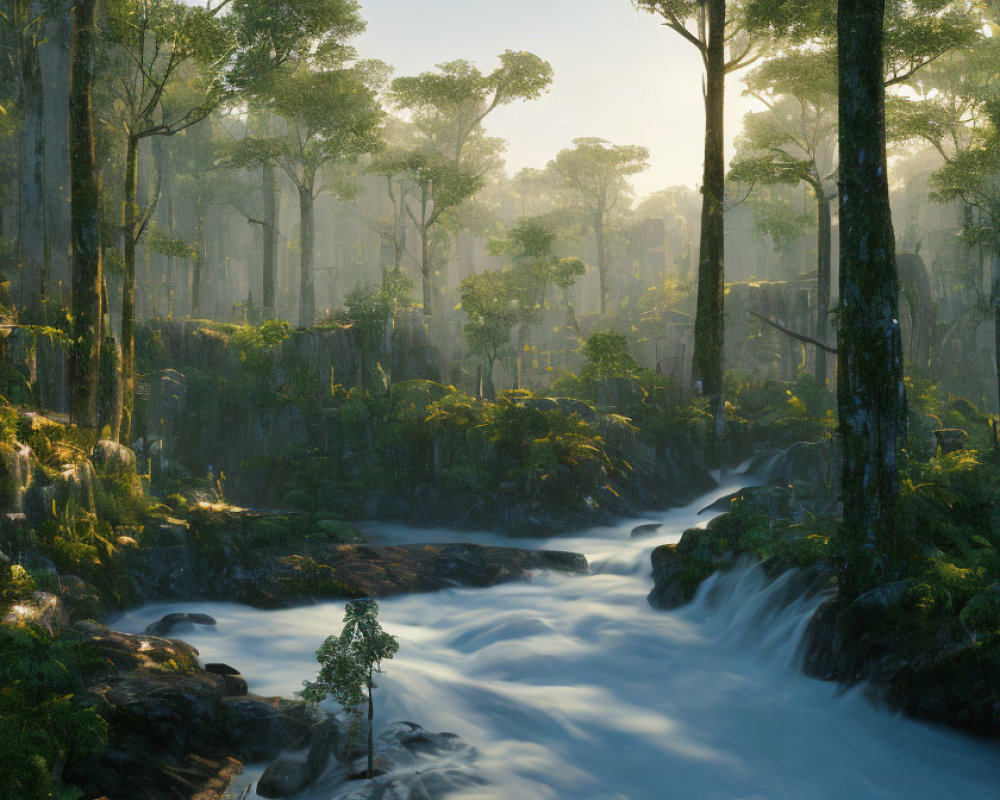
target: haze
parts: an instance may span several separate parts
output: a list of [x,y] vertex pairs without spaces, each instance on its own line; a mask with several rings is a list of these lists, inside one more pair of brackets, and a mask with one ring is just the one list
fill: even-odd
[[[639,144],[651,149],[650,169],[631,180],[639,196],[677,184],[700,185],[702,168],[704,112],[701,91],[702,64],[696,50],[658,23],[657,17],[639,13],[625,0],[509,0],[502,5],[464,0],[438,0],[420,5],[403,0],[362,0],[362,13],[369,27],[355,42],[362,57],[380,59],[394,66],[398,76],[432,69],[436,63],[462,58],[475,62],[484,72],[493,68],[497,55],[507,49],[525,49],[551,62],[556,75],[550,91],[537,101],[502,107],[485,121],[489,134],[508,140],[507,162],[510,173],[525,167],[541,167],[560,150],[580,136],[599,136],[617,144]],[[751,107],[737,75],[728,81],[726,134],[731,149],[743,116]]]

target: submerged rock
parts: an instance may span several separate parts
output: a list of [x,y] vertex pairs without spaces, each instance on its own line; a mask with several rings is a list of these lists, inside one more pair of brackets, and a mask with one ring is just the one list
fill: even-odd
[[146,626],[145,633],[153,636],[166,637],[176,630],[189,630],[194,625],[212,626],[216,625],[216,620],[209,615],[201,613],[171,613],[164,615],[161,619]]
[[340,739],[339,730],[334,718],[317,710],[317,714],[308,731],[289,748],[281,752],[275,760],[270,764],[257,782],[256,791],[258,795],[271,798],[289,797],[311,784],[323,773]]
[[643,538],[651,536],[657,533],[663,526],[659,523],[647,523],[634,527],[631,532],[631,538]]
[[[403,800],[407,798],[442,798],[454,792],[465,793],[473,792],[487,782],[475,769],[476,750],[454,734],[431,732],[412,722],[395,722],[380,737],[375,750],[377,775],[374,779],[356,778],[343,781],[330,800]],[[351,776],[363,775],[367,767],[366,757],[362,756],[348,769]]]

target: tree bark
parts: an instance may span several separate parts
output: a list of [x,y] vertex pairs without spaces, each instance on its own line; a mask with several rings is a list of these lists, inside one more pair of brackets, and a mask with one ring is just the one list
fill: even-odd
[[313,270],[314,230],[314,200],[312,186],[299,186],[300,232],[300,291],[299,326],[303,328],[311,327],[315,320],[315,291]]
[[885,0],[838,0],[840,183],[840,310],[838,338],[838,417],[843,450],[844,533],[847,558],[842,570],[841,588],[850,597],[883,580],[891,579],[898,570],[901,542],[897,526],[899,483],[897,452],[905,444],[906,412],[894,237],[888,191],[884,114],[883,35]]
[[994,357],[995,375],[997,383],[998,397],[998,403],[1000,403],[1000,253],[995,250],[991,254],[991,305],[993,310],[994,326],[994,341],[995,353]]
[[423,316],[431,316],[433,309],[433,290],[432,269],[430,253],[430,223],[427,217],[427,213],[429,200],[427,183],[422,183],[421,188],[421,222],[420,226],[421,242],[421,264],[423,307]]
[[265,316],[273,319],[276,315],[276,274],[278,239],[277,232],[279,207],[275,169],[274,164],[264,163],[262,179],[264,222],[263,227],[262,299]]
[[[22,117],[19,160],[18,251],[19,266],[18,285],[15,294],[17,306],[39,305],[45,296],[47,287],[45,260],[46,252],[44,95],[36,25],[22,35],[21,59],[19,80]],[[29,14],[41,14],[41,3],[33,2]]]
[[[828,321],[831,299],[832,229],[831,199],[824,194],[821,187],[816,192],[818,215],[817,256],[818,287],[817,292],[817,313],[815,335],[817,340],[823,342],[827,341]],[[815,380],[821,388],[826,388],[828,371],[826,352],[823,348],[816,348],[815,357]]]
[[594,212],[593,222],[597,248],[600,291],[600,312],[602,316],[606,314],[606,310],[608,261],[609,261],[604,222],[604,211],[602,207]]
[[196,233],[197,243],[196,252],[192,260],[190,293],[191,297],[191,316],[197,318],[201,316],[201,293],[203,273],[207,254],[205,230],[206,203],[203,196],[203,190],[199,189],[196,213]]
[[373,732],[373,694],[374,684],[372,676],[370,672],[368,680],[368,720],[367,763],[368,779],[374,778],[374,755]]
[[703,393],[718,399],[722,389],[724,330],[724,203],[725,177],[724,140],[725,45],[726,0],[706,0],[707,12],[706,86],[705,91],[706,124],[701,229],[697,304],[692,372],[694,380],[701,380]]
[[121,350],[122,414],[120,434],[127,442],[131,435],[131,425],[134,406],[135,353],[134,340],[135,314],[135,291],[138,165],[138,139],[130,135],[127,142],[125,161],[125,178],[122,209],[123,259],[124,271],[122,285],[120,346]]
[[72,292],[71,304],[73,321],[70,380],[72,389],[72,419],[80,427],[93,430],[97,422],[97,401],[101,338],[101,293],[102,271],[99,216],[100,194],[95,149],[92,101],[93,77],[96,43],[96,0],[78,0],[75,5],[70,97],[71,232],[73,257]]

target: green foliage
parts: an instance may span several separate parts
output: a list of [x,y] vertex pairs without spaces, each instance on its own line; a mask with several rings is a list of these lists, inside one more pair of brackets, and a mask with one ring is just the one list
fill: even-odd
[[0,776],[0,800],[41,800],[45,798],[70,798],[79,796],[79,792],[60,783],[63,766],[99,753],[107,746],[107,725],[94,708],[84,705],[78,697],[84,675],[98,666],[96,659],[76,643],[55,638],[45,630],[0,624]]
[[724,380],[724,395],[733,399],[727,402],[727,414],[732,418],[752,425],[754,439],[759,442],[767,442],[778,447],[785,447],[800,441],[815,442],[827,439],[836,428],[835,399],[830,391],[817,385],[812,377],[804,374],[791,383],[759,378],[751,374],[733,370],[726,373]]
[[198,250],[197,246],[189,243],[183,239],[172,235],[167,231],[155,223],[150,223],[145,236],[145,244],[153,252],[168,257],[188,260],[198,258]]
[[582,380],[595,383],[612,378],[629,378],[634,376],[638,369],[638,364],[629,351],[627,340],[622,334],[615,332],[596,332],[589,336],[583,349],[587,362],[581,374]]
[[358,713],[358,708],[367,695],[369,703],[368,778],[373,777],[372,725],[374,680],[373,673],[381,671],[381,662],[393,658],[399,647],[396,638],[383,630],[378,621],[378,605],[374,599],[361,599],[348,602],[345,606],[344,625],[340,635],[327,637],[315,654],[320,667],[316,681],[304,681],[304,689],[298,693],[309,702],[318,702],[330,696],[346,710]]

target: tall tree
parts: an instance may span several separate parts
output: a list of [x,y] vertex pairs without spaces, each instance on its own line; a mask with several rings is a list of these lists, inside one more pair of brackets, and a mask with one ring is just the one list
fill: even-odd
[[[765,105],[766,111],[746,115],[737,155],[730,172],[730,179],[745,184],[804,183],[809,187],[817,206],[817,311],[814,336],[821,342],[827,341],[831,306],[832,258],[832,203],[836,195],[834,183],[836,176],[836,69],[829,51],[793,52],[768,61],[746,78],[747,92]],[[827,377],[826,351],[818,345],[815,349],[815,378],[824,387]]]
[[899,476],[898,453],[906,441],[906,398],[903,380],[903,355],[898,313],[898,285],[887,173],[883,44],[885,0],[838,0],[838,44],[840,180],[840,294],[838,336],[838,415],[843,454],[844,533],[848,553],[842,579],[848,597],[893,574],[901,554],[898,514]]
[[[155,202],[140,210],[137,202],[140,142],[152,136],[171,136],[203,120],[221,101],[224,91],[224,70],[236,49],[228,21],[220,16],[231,0],[217,0],[203,8],[187,6],[175,0],[105,0],[105,33],[120,61],[107,74],[125,142],[125,153],[121,215],[123,273],[121,307],[121,333],[123,400],[122,436],[127,439],[131,434],[135,369],[134,330],[135,321],[136,249],[150,219]],[[166,96],[183,80],[192,95],[187,102],[171,105],[170,114],[163,105]]]
[[[704,91],[706,114],[702,217],[698,279],[698,292],[692,374],[708,396],[720,398],[722,387],[724,330],[724,227],[725,175],[724,104],[726,75],[755,62],[761,55],[760,39],[748,35],[745,23],[743,1],[734,0],[633,0],[633,4],[641,10],[661,16],[665,25],[698,50],[705,66],[706,76]],[[717,411],[721,413],[722,403],[716,400]]]
[[14,302],[18,307],[32,306],[43,300],[47,289],[46,283],[45,166],[44,95],[39,50],[40,42],[44,35],[44,19],[41,0],[13,0],[5,4],[0,20],[7,45],[4,49],[11,62],[21,125],[18,147],[18,201],[16,254],[18,263],[13,288]]
[[625,178],[648,168],[649,150],[644,147],[632,145],[613,145],[602,139],[589,137],[574,139],[574,148],[561,150],[546,167],[559,187],[574,198],[586,213],[595,236],[600,284],[600,308],[602,316],[607,310],[608,276],[610,261],[608,230],[612,214],[621,201],[631,191]]
[[423,289],[423,314],[430,316],[433,310],[433,268],[431,246],[432,232],[444,213],[473,195],[481,187],[481,169],[468,158],[469,142],[482,135],[482,124],[486,117],[498,108],[518,101],[535,99],[547,90],[552,80],[552,65],[532,53],[507,50],[500,57],[500,66],[486,75],[470,62],[461,60],[439,64],[436,71],[397,78],[392,82],[391,97],[398,107],[408,109],[424,140],[412,150],[384,163],[383,168],[394,168],[411,176],[418,185],[416,208],[409,213],[421,236],[421,270]]
[[[279,119],[271,136],[249,136],[230,148],[227,158],[231,166],[268,163],[276,164],[296,187],[299,201],[300,227],[299,326],[310,327],[315,320],[314,255],[314,204],[319,193],[324,190],[324,169],[336,163],[353,161],[363,154],[377,151],[381,146],[379,127],[383,115],[374,92],[367,84],[364,65],[352,68],[317,68],[303,66],[295,71],[276,76],[271,85],[268,106]],[[328,188],[338,188],[332,182]]]
[[[979,269],[972,283],[980,298],[980,307],[993,313],[994,351],[1000,355],[1000,187],[996,184],[1000,170],[1000,107],[996,98],[997,77],[996,66],[1000,48],[995,38],[983,37],[976,45],[936,65],[921,88],[925,95],[921,100],[900,99],[893,104],[892,122],[897,135],[921,140],[931,145],[946,163],[930,177],[935,198],[941,201],[959,200],[964,207],[963,232],[969,242],[983,247],[989,254],[991,265],[990,289],[979,288]],[[997,389],[1000,397],[1000,375],[997,371]]]
[[[248,0],[209,0],[204,7],[186,5],[178,0],[106,0],[106,33],[121,57],[119,68],[110,74],[115,85],[126,144],[121,222],[122,226],[124,275],[122,294],[122,378],[124,386],[124,417],[121,428],[123,437],[130,436],[134,380],[135,250],[150,218],[156,200],[141,211],[136,204],[139,142],[151,136],[171,136],[200,122],[229,97],[265,84],[281,67],[301,59],[342,56],[347,51],[342,38],[363,29],[355,0],[279,0],[265,4]],[[164,103],[172,92],[184,95],[168,105]]]
[[94,430],[97,424],[98,374],[100,359],[102,306],[101,301],[102,269],[100,233],[100,193],[95,151],[92,97],[97,40],[96,19],[96,0],[77,0],[75,4],[70,94],[71,227],[73,260],[71,309],[72,313],[72,335],[70,377],[72,396],[72,420],[83,429]]

